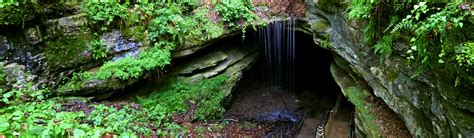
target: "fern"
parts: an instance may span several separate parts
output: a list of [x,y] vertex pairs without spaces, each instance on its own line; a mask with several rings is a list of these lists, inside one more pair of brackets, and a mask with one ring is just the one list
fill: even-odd
[[375,5],[379,2],[376,0],[369,1],[363,0],[355,0],[353,1],[352,2],[349,11],[347,14],[348,17],[354,19],[367,19],[371,18],[371,16],[374,5]]
[[376,24],[375,19],[373,19],[371,18],[368,25],[364,28],[363,33],[364,31],[364,42],[369,43],[367,44],[371,44],[375,43],[373,41],[376,36],[377,32],[376,28]]
[[378,43],[374,45],[375,53],[381,54],[382,56],[383,57],[388,58],[392,53],[392,48],[393,36],[395,35],[387,35],[389,36],[384,36]]
[[402,21],[395,25],[393,29],[392,29],[390,33],[394,33],[404,31],[410,31],[414,30],[414,24],[411,20],[403,19]]

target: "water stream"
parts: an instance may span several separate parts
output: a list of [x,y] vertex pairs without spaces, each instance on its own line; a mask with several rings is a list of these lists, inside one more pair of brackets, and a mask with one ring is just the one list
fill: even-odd
[[282,86],[290,92],[294,92],[295,85],[295,62],[296,56],[295,49],[295,19],[291,18],[286,21],[274,22],[266,26],[258,28],[258,41],[264,48],[265,61],[267,73],[265,74],[268,81],[273,88],[277,87]]

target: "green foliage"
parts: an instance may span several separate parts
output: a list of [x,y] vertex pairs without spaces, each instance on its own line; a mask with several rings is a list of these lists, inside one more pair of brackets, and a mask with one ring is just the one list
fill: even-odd
[[23,3],[17,2],[1,2],[0,5],[0,25],[20,25],[35,18],[41,13],[41,8],[37,3],[29,2],[21,2]]
[[[136,132],[140,134],[149,135],[151,134],[151,130],[146,127],[147,124],[142,124],[144,123],[148,123],[147,116],[141,111],[134,109],[127,105],[120,109],[121,110],[103,105],[97,104],[99,105],[93,105],[94,109],[95,108],[85,120],[89,120],[93,122],[93,127],[104,128],[103,132],[111,133],[122,132]],[[141,123],[136,123],[140,121]]]
[[[146,115],[143,111],[131,108],[128,104],[119,109],[98,104],[91,105],[95,108],[88,116],[82,111],[69,112],[63,111],[62,102],[63,104],[62,98],[52,99],[42,102],[32,102],[14,106],[10,106],[0,109],[0,134],[11,136],[20,134],[23,137],[35,137],[39,136],[46,137],[82,137],[100,137],[105,133],[121,135],[135,136],[136,134],[149,135],[151,131],[146,125],[149,123]],[[84,99],[78,99],[84,101]],[[93,122],[91,124],[87,122]]]
[[170,49],[174,48],[174,44],[163,42],[159,43],[155,43],[155,47],[142,52],[137,56],[139,57],[134,57],[128,56],[122,59],[112,62],[108,62],[102,66],[96,74],[97,78],[101,80],[105,80],[114,77],[124,80],[131,78],[137,78],[145,72],[143,71],[155,69],[158,67],[163,68],[164,66],[169,64],[171,57]]
[[82,113],[72,113],[64,112],[60,113],[56,112],[56,106],[61,106],[56,104],[53,100],[47,102],[39,103],[33,102],[15,106],[11,106],[1,109],[0,110],[0,120],[2,120],[0,126],[0,133],[9,136],[21,134],[27,136],[64,136],[72,133],[68,133],[68,128],[71,132],[73,127],[80,127],[78,119],[86,116]]
[[379,35],[378,29],[381,24],[380,23],[377,19],[382,13],[375,11],[375,7],[379,7],[384,3],[377,0],[373,0],[369,1],[363,0],[354,0],[356,1],[352,1],[351,5],[348,10],[347,15],[349,18],[354,19],[359,19],[357,20],[363,19],[367,19],[368,21],[368,25],[364,28],[363,33],[364,31],[364,42],[369,43],[367,44],[372,44],[376,41],[378,41],[376,39]]
[[387,35],[389,36],[384,36],[378,43],[374,45],[375,53],[377,53],[381,55],[386,58],[388,58],[392,53],[392,44],[394,35]]
[[369,0],[371,1],[363,0],[353,0],[350,7],[348,10],[350,11],[347,14],[347,16],[353,19],[368,19],[372,17],[372,13],[374,6],[379,2],[376,0]]
[[88,49],[92,54],[92,57],[97,60],[100,59],[107,57],[107,51],[106,46],[103,41],[103,40],[99,38],[100,39],[95,39],[90,42],[88,46],[89,46]]
[[463,29],[465,17],[472,16],[470,12],[459,9],[460,3],[449,3],[443,8],[430,8],[423,2],[418,3],[420,4],[414,6],[410,14],[396,26],[405,26],[395,28],[391,31],[394,33],[400,32],[400,28],[404,28],[412,36],[410,40],[411,47],[406,52],[408,55],[407,59],[412,63],[414,63],[422,69],[445,69],[450,70],[460,77],[466,76],[471,70],[473,64],[469,65],[470,59],[469,43],[465,43],[466,40],[464,34],[469,32]]
[[467,42],[469,43],[465,43],[456,49],[456,60],[459,66],[463,68],[467,70],[465,71],[470,71],[474,66],[473,67],[474,61],[474,42]]
[[12,105],[19,104],[24,102],[33,101],[39,101],[43,100],[50,94],[48,89],[41,89],[33,88],[31,82],[30,82],[26,84],[25,88],[13,89],[9,91],[6,91],[0,90],[0,105],[1,103],[8,104],[14,104]]
[[[376,53],[386,58],[392,54],[392,41],[403,41],[411,45],[407,48],[405,52],[410,63],[418,69],[416,75],[428,70],[445,70],[449,72],[456,78],[456,87],[460,81],[469,82],[469,77],[472,72],[471,49],[469,44],[471,41],[469,35],[469,29],[466,29],[466,24],[473,25],[466,20],[474,15],[474,14],[469,8],[465,9],[460,8],[470,5],[458,2],[454,3],[438,4],[422,2],[412,6],[410,2],[398,4],[379,1],[353,1],[348,16],[355,19],[367,19],[370,21],[364,31],[365,42],[371,46],[374,40],[379,41],[373,47]],[[383,24],[387,19],[391,19],[389,24]],[[379,27],[387,27],[383,32]],[[410,12],[405,12],[407,8],[411,8]],[[403,17],[407,16],[400,21],[398,17]]]
[[188,31],[187,24],[185,24],[185,20],[182,15],[181,7],[179,5],[175,4],[168,4],[165,8],[161,8],[153,12],[155,13],[152,14],[156,15],[156,18],[152,19],[149,26],[150,34],[150,39],[152,42],[165,41],[175,42],[179,44],[183,42],[183,38],[178,36],[180,36],[184,34]]
[[209,16],[208,15],[209,11],[211,10],[206,7],[200,7],[194,11],[194,15],[187,18],[186,23],[189,27],[189,33],[187,33],[185,37],[187,41],[188,40],[200,41],[204,41],[219,37],[224,31],[224,29],[215,23],[211,21]]
[[221,104],[224,97],[223,93],[219,92],[220,86],[224,83],[227,78],[226,76],[217,76],[212,78],[200,81],[193,84],[175,80],[175,81],[166,82],[163,87],[159,90],[146,97],[139,97],[138,101],[147,111],[153,120],[159,124],[167,122],[167,120],[172,114],[186,112],[190,104],[195,104],[197,109],[194,115],[193,119],[203,120],[210,119],[222,116],[224,110]]
[[[125,18],[128,6],[127,4],[121,4],[116,1],[102,2],[84,1],[81,5],[82,10],[87,14],[92,24],[96,25],[100,25],[109,26],[115,19],[120,18]],[[106,28],[101,28],[101,30],[106,30]]]
[[216,10],[222,18],[222,20],[226,23],[228,23],[230,27],[237,27],[236,22],[239,21],[243,20],[244,22],[244,26],[253,21],[257,17],[253,13],[252,11],[254,7],[253,6],[252,2],[248,1],[225,0],[224,0],[223,1],[217,4],[216,6]]

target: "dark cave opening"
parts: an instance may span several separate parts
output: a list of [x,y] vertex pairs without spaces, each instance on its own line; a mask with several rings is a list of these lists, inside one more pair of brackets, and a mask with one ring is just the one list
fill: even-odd
[[[295,49],[294,53],[295,57],[294,63],[282,62],[283,69],[277,71],[277,73],[273,73],[270,68],[275,67],[268,64],[265,53],[258,59],[251,69],[246,72],[237,89],[227,110],[226,115],[227,118],[236,118],[261,122],[290,122],[282,126],[290,125],[294,123],[301,125],[295,131],[313,131],[309,133],[313,134],[314,130],[304,130],[305,124],[310,124],[309,128],[315,128],[319,125],[326,124],[329,117],[328,113],[333,111],[338,108],[337,118],[345,121],[348,126],[343,129],[350,133],[350,128],[352,124],[354,106],[342,95],[340,88],[332,77],[330,70],[330,66],[333,61],[333,54],[330,50],[322,48],[314,43],[312,36],[296,30],[294,44]],[[249,31],[246,37],[246,43],[258,43],[262,40],[255,36],[258,32]],[[263,53],[267,52],[263,46],[260,52]],[[293,66],[293,69],[289,69],[288,66]],[[280,75],[276,78],[274,75]],[[294,120],[301,119],[297,121]]]

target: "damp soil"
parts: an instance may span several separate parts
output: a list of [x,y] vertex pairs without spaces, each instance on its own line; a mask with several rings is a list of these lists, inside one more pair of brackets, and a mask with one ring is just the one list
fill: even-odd
[[382,100],[374,97],[370,97],[364,100],[368,101],[374,105],[372,111],[373,113],[377,113],[377,117],[375,118],[375,122],[379,127],[380,131],[382,132],[384,136],[407,137],[411,137],[411,135],[406,127],[404,123],[396,113],[391,110]]

